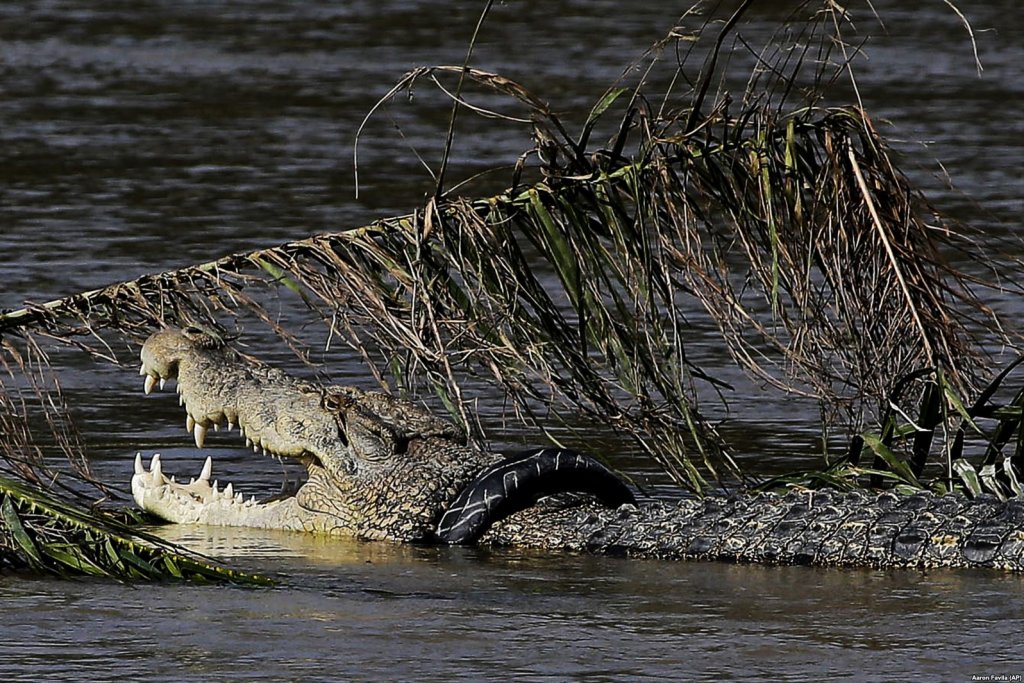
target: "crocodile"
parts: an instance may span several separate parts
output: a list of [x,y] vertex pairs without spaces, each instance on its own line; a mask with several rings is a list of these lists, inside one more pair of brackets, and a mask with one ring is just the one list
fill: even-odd
[[236,428],[252,449],[303,463],[308,474],[304,483],[262,502],[212,480],[212,460],[207,458],[198,476],[185,485],[166,475],[160,455],[154,455],[147,466],[137,453],[131,487],[138,506],[167,522],[272,528],[397,542],[501,545],[665,559],[701,559],[753,563],[892,568],[979,567],[1024,571],[1024,500],[950,494],[811,490],[639,501],[631,488],[596,459],[567,449],[547,447],[508,456],[473,447],[456,424],[388,394],[344,386],[326,386],[299,378],[239,352],[213,332],[192,326],[158,330],[145,341],[141,355],[145,394],[173,379],[196,447],[203,448],[210,428]]

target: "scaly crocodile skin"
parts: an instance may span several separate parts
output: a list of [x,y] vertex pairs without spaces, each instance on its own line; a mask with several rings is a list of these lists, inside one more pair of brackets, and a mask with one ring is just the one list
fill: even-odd
[[491,529],[481,541],[652,558],[718,560],[750,563],[892,568],[977,567],[1024,571],[1024,500],[1000,501],[991,496],[972,500],[958,495],[936,496],[927,492],[906,496],[889,493],[872,495],[861,492],[814,491],[723,497],[627,505],[615,510],[555,505],[523,511]]
[[190,328],[158,331],[143,345],[142,360],[147,394],[159,383],[176,377],[190,432],[202,448],[209,427],[239,425],[254,448],[303,461],[310,477],[293,495],[260,504],[212,481],[209,459],[198,479],[184,486],[166,478],[158,455],[147,470],[138,457],[132,487],[138,505],[169,521],[287,529],[400,541],[450,540],[670,559],[699,559],[765,563],[879,567],[982,567],[1024,571],[1024,501],[950,496],[814,492],[725,497],[633,504],[631,494],[594,460],[568,451],[548,449],[510,459],[470,448],[457,427],[415,406],[383,394],[346,387],[321,387],[242,356],[208,332]]

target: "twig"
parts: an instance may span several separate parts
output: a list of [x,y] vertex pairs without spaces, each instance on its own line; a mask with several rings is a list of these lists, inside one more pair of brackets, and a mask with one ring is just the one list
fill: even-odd
[[487,16],[493,4],[493,0],[487,0],[478,20],[469,44],[463,66],[463,70],[460,72],[452,107],[441,163],[438,172],[434,195],[435,200],[440,200],[443,194],[444,182],[451,149],[453,143],[455,126],[466,72],[469,66],[478,35]]
[[960,19],[968,33],[972,47],[974,59],[978,76],[981,76],[984,69],[980,60],[979,54],[974,32],[970,23],[958,7],[950,0],[944,0],[945,4],[951,8],[957,15]]
[[878,234],[902,291],[921,338],[929,364],[935,365],[934,352],[927,331],[922,322],[903,274],[887,234],[878,214],[857,159],[853,145],[847,147],[847,155],[854,173],[863,198],[872,218],[873,224]]

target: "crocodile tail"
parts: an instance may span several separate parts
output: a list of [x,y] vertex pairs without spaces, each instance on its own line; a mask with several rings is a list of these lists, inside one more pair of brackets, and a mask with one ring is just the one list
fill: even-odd
[[571,450],[556,448],[546,448],[510,456],[480,473],[457,497],[441,518],[436,531],[437,541],[450,544],[470,544],[480,538],[491,525],[519,511],[530,507],[543,497],[561,493],[581,493],[593,495],[603,504],[614,508],[626,504],[635,504],[633,493],[617,475],[593,458]]

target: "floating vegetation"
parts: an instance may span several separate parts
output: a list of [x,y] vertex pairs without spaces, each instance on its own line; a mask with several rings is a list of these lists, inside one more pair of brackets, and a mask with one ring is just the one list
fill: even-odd
[[263,586],[274,585],[269,578],[220,566],[144,533],[107,513],[89,510],[63,500],[40,488],[0,475],[0,572],[29,572],[65,578],[80,576],[110,578],[128,581],[176,580],[197,583],[226,583]]

